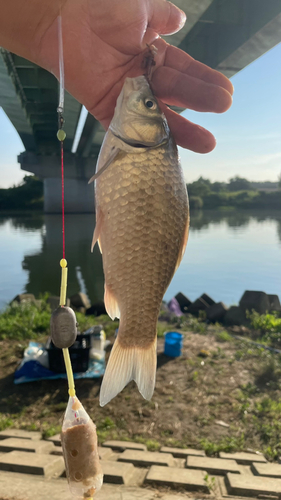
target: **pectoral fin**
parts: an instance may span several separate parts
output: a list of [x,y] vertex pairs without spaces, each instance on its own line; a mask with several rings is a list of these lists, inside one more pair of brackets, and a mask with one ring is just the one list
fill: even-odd
[[92,183],[94,181],[107,169],[117,156],[121,150],[119,148],[113,147],[111,151],[109,156],[104,165],[102,165],[99,169],[96,174],[94,174],[88,182],[88,184]]

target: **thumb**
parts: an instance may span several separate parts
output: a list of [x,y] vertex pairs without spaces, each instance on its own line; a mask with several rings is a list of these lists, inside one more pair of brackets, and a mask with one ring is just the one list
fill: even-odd
[[186,20],[186,16],[184,12],[170,2],[165,0],[147,0],[148,27],[155,32],[160,35],[167,35],[175,33],[181,29],[184,25]]

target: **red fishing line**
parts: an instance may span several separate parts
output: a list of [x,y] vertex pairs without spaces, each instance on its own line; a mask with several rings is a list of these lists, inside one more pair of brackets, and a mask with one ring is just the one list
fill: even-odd
[[65,212],[64,201],[65,203],[64,196],[64,165],[63,146],[63,141],[61,141],[61,170],[62,190],[62,229],[63,249],[63,259],[65,259]]

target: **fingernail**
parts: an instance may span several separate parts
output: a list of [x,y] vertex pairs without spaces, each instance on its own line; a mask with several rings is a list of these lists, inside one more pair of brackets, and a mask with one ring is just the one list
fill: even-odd
[[180,28],[178,29],[181,29],[185,24],[186,20],[186,16],[185,12],[180,9],[179,10],[181,15],[180,24]]

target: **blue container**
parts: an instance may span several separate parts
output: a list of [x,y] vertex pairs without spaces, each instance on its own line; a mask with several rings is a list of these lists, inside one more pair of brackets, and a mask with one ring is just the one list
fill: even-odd
[[177,357],[181,356],[182,352],[183,336],[183,334],[176,332],[166,332],[165,335],[164,354],[171,357]]

